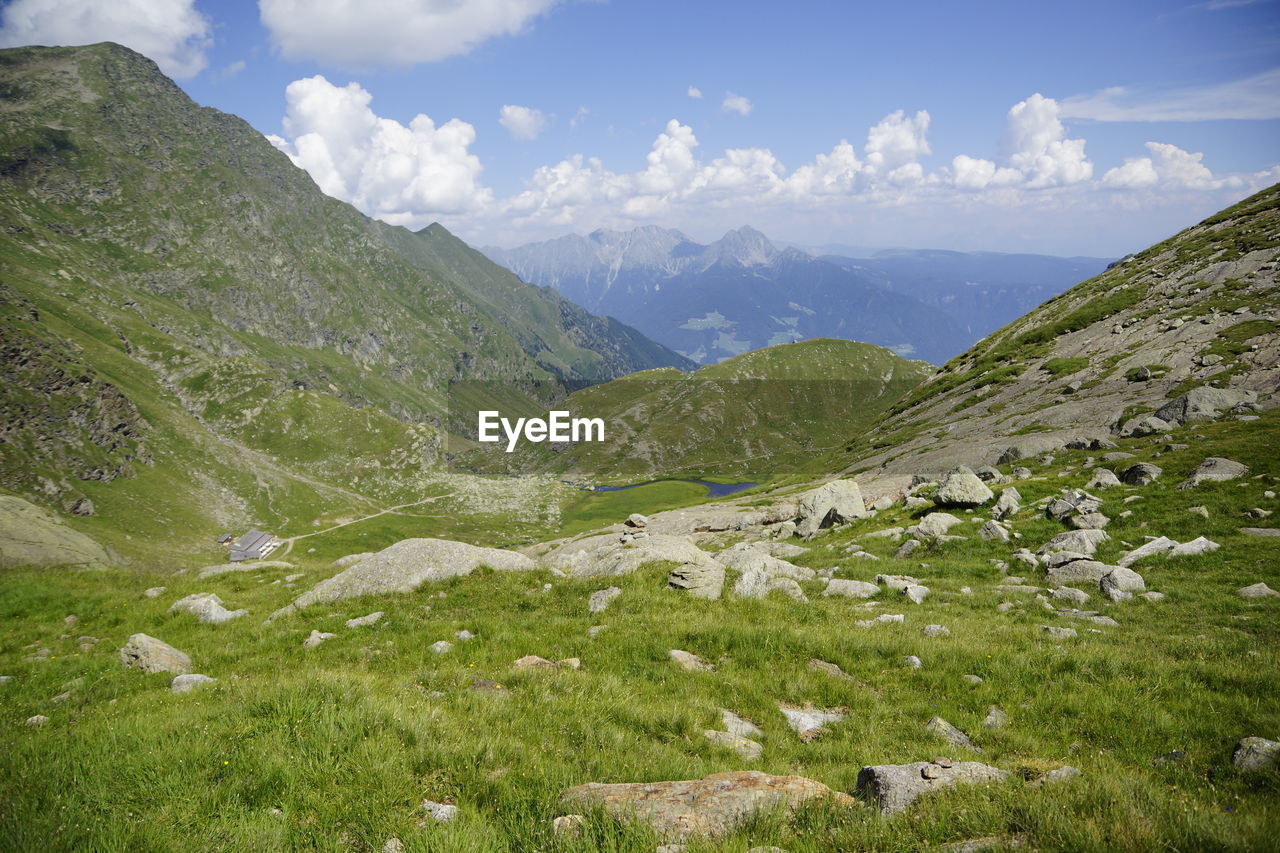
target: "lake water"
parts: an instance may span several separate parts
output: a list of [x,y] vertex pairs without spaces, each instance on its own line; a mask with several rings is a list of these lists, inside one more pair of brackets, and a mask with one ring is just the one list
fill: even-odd
[[703,480],[678,478],[673,480],[657,480],[620,486],[596,486],[593,491],[606,492],[620,491],[660,482],[688,482],[707,487],[711,498],[725,497],[755,486],[759,483],[750,482],[730,483],[715,483]]

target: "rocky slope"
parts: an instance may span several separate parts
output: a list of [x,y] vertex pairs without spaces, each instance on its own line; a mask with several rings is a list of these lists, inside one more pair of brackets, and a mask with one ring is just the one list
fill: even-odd
[[831,464],[845,470],[884,473],[940,472],[960,462],[976,467],[1052,451],[1074,441],[1103,442],[1120,433],[1162,430],[1159,423],[1140,423],[1142,418],[1195,390],[1191,414],[1183,403],[1164,412],[1175,423],[1233,413],[1251,418],[1247,408],[1271,408],[1280,403],[1280,294],[1276,269],[1280,256],[1280,189],[1278,185],[1262,192],[1142,252],[1129,257],[982,340],[893,407],[872,429],[859,434]]

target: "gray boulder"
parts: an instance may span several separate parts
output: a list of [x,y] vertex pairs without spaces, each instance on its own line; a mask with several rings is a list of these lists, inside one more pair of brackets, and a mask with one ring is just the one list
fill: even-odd
[[170,689],[172,693],[187,693],[194,689],[198,686],[209,683],[214,683],[216,679],[200,674],[182,674],[174,677],[171,682]]
[[936,734],[954,746],[980,753],[983,751],[974,745],[966,734],[940,716],[935,716],[928,721],[925,727],[927,731]]
[[987,541],[1008,542],[1011,538],[1011,534],[1008,527],[995,520],[988,520],[979,530],[979,536],[983,539]]
[[1082,590],[1067,586],[1062,586],[1052,590],[1050,596],[1055,599],[1069,601],[1075,604],[1080,605],[1086,604],[1090,599],[1090,595]]
[[911,764],[864,766],[859,774],[856,785],[857,792],[872,801],[885,816],[904,810],[924,794],[958,784],[971,784],[1005,781],[1009,775],[1006,771],[977,762],[946,762],[949,766],[928,762],[915,762]]
[[1246,598],[1253,598],[1272,597],[1280,595],[1280,593],[1272,589],[1264,582],[1260,582],[1237,590],[1237,595]]
[[843,720],[847,714],[843,709],[824,709],[780,703],[779,708],[790,727],[799,735],[801,740],[807,742],[816,737],[827,725]]
[[755,738],[763,736],[764,732],[752,722],[727,709],[721,709],[721,715],[722,723],[726,731],[737,736],[748,738]]
[[928,587],[917,584],[910,584],[901,591],[905,597],[916,604],[921,604],[928,595],[930,591]]
[[1101,583],[1102,579],[1119,567],[1088,559],[1069,561],[1046,569],[1046,579],[1051,586],[1070,586],[1074,584],[1082,584],[1096,587]]
[[1246,737],[1236,745],[1232,758],[1233,763],[1241,772],[1257,772],[1273,769],[1280,766],[1280,742],[1270,740],[1258,737]]
[[125,667],[152,673],[167,672],[179,675],[189,673],[191,666],[191,659],[187,654],[155,638],[143,633],[137,633],[130,636],[126,644],[120,651],[120,659]]
[[1055,626],[1041,625],[1040,628],[1050,639],[1059,640],[1073,639],[1079,636],[1075,629]]
[[1234,480],[1244,476],[1250,471],[1248,467],[1232,460],[1220,457],[1208,457],[1201,462],[1191,473],[1187,479],[1176,488],[1183,490],[1195,488],[1207,482],[1224,482]]
[[1135,594],[1144,592],[1146,589],[1143,577],[1129,568],[1116,567],[1100,579],[1099,586],[1102,594],[1113,601],[1123,601]]
[[970,469],[964,466],[959,466],[948,473],[943,479],[933,497],[935,504],[942,506],[974,507],[984,504],[993,499],[994,495],[990,488]]
[[185,612],[195,615],[199,622],[209,624],[218,624],[247,615],[249,611],[245,609],[231,611],[225,608],[219,596],[213,593],[201,593],[186,596],[170,606],[169,612]]
[[[619,587],[611,586],[592,593],[588,600],[588,612],[593,614],[602,612],[607,609],[610,603],[623,593]],[[720,579],[723,583],[723,571]]]
[[319,645],[323,642],[336,636],[336,634],[328,632],[322,632],[317,629],[313,629],[308,637],[302,643],[303,648],[313,648]]
[[796,522],[796,533],[803,537],[813,536],[819,529],[839,523],[869,516],[858,485],[854,480],[834,480],[805,493],[799,500]]
[[347,620],[345,624],[347,628],[369,627],[379,622],[385,613],[381,611],[376,611],[362,617],[358,617]]
[[1155,412],[1155,416],[1172,424],[1183,424],[1216,420],[1221,412],[1242,404],[1252,404],[1257,402],[1257,392],[1246,390],[1212,388],[1206,386],[1193,389],[1164,405]]
[[1119,478],[1111,469],[1099,468],[1094,471],[1093,476],[1085,486],[1086,490],[1113,488],[1121,485]]
[[879,594],[880,588],[875,584],[862,581],[842,579],[830,579],[823,593],[824,596],[836,596],[860,598],[870,598]]
[[932,539],[945,535],[949,529],[962,521],[955,516],[944,512],[933,512],[926,515],[915,525],[907,528],[906,533],[909,535]]
[[685,590],[692,596],[715,601],[720,598],[725,580],[725,569],[717,563],[703,564],[689,563],[673,568],[668,575],[668,584],[669,588]]
[[1036,553],[1040,555],[1063,551],[1068,551],[1091,555],[1095,553],[1099,544],[1111,538],[1105,531],[1097,529],[1083,529],[1065,532],[1057,535],[1037,549]]
[[1141,437],[1164,434],[1174,428],[1173,424],[1153,415],[1147,415],[1131,419],[1122,426],[1120,434],[1127,437]]
[[1140,462],[1125,469],[1120,476],[1121,481],[1126,484],[1136,486],[1146,486],[1160,477],[1164,470],[1152,463]]
[[1016,488],[1009,487],[1002,490],[1000,495],[992,509],[992,519],[1001,520],[1011,517],[1020,511],[1022,497]]
[[400,541],[330,578],[321,582],[290,604],[272,614],[271,619],[294,612],[315,603],[325,603],[358,596],[408,593],[423,585],[469,574],[483,564],[500,571],[524,571],[534,568],[534,562],[525,555],[499,549],[485,548],[443,539],[421,538]]

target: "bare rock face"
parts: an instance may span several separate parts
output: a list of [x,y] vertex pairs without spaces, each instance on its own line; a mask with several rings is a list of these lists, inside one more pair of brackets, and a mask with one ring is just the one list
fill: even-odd
[[647,563],[662,562],[709,566],[715,563],[713,557],[699,548],[686,536],[652,534],[623,544],[616,542],[592,549],[573,552],[556,561],[556,566],[575,578],[605,578],[629,575]]
[[481,547],[443,539],[420,538],[400,541],[328,579],[323,581],[288,605],[272,614],[271,619],[294,612],[312,604],[368,595],[407,593],[424,584],[469,574],[483,564],[500,571],[519,571],[533,569],[534,563],[528,556],[505,550]]
[[129,637],[127,643],[120,651],[121,662],[128,668],[132,668],[152,673],[165,672],[181,675],[188,673],[191,668],[191,659],[187,654],[151,636],[142,633],[138,633]]
[[1254,404],[1257,400],[1257,393],[1249,390],[1219,389],[1206,386],[1194,389],[1174,399],[1157,410],[1155,416],[1171,424],[1182,424],[1211,421],[1217,418],[1220,412],[1241,404]]
[[60,565],[107,566],[116,562],[115,558],[103,547],[87,536],[67,526],[53,513],[18,497],[0,495],[0,567],[17,566],[45,566]]
[[780,809],[795,810],[800,804],[816,800],[827,800],[852,807],[855,801],[848,795],[836,792],[816,781],[798,776],[775,776],[756,771],[735,771],[711,775],[699,780],[604,784],[592,783],[569,788],[560,795],[563,807],[583,809],[600,807],[619,820],[635,820],[647,824],[663,839],[680,842],[695,838],[718,839],[743,825],[758,811]]
[[1179,485],[1178,489],[1183,490],[1195,488],[1207,482],[1223,482],[1237,479],[1246,475],[1249,471],[1248,467],[1232,460],[1220,457],[1208,457],[1201,462],[1191,473],[1187,480]]
[[933,497],[935,504],[942,506],[975,507],[986,503],[994,498],[994,493],[972,470],[964,466],[958,466],[950,471],[943,479]]
[[796,518],[797,534],[803,537],[813,536],[818,530],[833,524],[866,517],[870,514],[867,510],[858,484],[852,480],[834,480],[805,493],[800,499]]
[[902,811],[924,794],[957,784],[973,784],[987,782],[1002,782],[1008,778],[1008,772],[977,762],[953,762],[949,766],[928,762],[915,762],[911,764],[866,766],[860,771],[856,785],[857,792],[871,799],[885,816]]
[[720,598],[725,580],[725,569],[717,563],[702,565],[689,563],[679,566],[670,571],[668,578],[668,586],[674,589],[686,590],[692,596],[715,601]]

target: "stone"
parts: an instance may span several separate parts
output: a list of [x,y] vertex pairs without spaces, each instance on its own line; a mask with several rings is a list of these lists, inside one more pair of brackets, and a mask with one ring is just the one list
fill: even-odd
[[1139,462],[1125,469],[1120,475],[1121,481],[1126,484],[1136,486],[1146,486],[1158,479],[1164,471],[1151,463]]
[[403,841],[396,837],[389,837],[381,849],[381,853],[405,853],[405,847]]
[[553,669],[557,668],[557,664],[551,660],[535,655],[527,655],[514,661],[513,668],[517,670],[542,669]]
[[649,519],[645,515],[638,513],[632,513],[625,521],[626,526],[639,529],[647,527],[649,523]]
[[1011,538],[1010,530],[1006,526],[995,520],[988,520],[979,530],[979,536],[986,541],[1009,542]]
[[86,535],[68,526],[54,513],[16,496],[0,495],[0,567],[73,565],[87,567],[107,567],[119,561],[113,553]]
[[47,715],[34,715],[25,720],[24,724],[29,727],[37,727],[45,725],[51,720]]
[[[1099,584],[1102,594],[1114,601],[1121,600],[1146,590],[1145,582],[1142,576],[1130,569],[1122,567],[1117,567],[1101,578]],[[1122,592],[1128,595],[1120,597],[1115,596],[1117,592]]]
[[456,541],[427,538],[402,540],[323,581],[288,605],[272,614],[271,620],[295,612],[315,603],[326,603],[358,596],[408,593],[427,583],[433,583],[468,574],[483,565],[499,571],[524,571],[534,568],[534,562],[525,555],[505,550],[479,547]]
[[578,837],[586,826],[586,818],[579,814],[571,814],[555,817],[552,822],[552,828],[553,834],[562,837]]
[[1208,519],[1210,515],[1208,508],[1202,505],[1200,506],[1189,507],[1187,511],[1190,513],[1195,514],[1203,518]]
[[725,580],[725,568],[718,563],[704,564],[696,564],[688,563],[672,569],[668,575],[668,588],[685,590],[692,596],[709,600],[716,600],[720,598]]
[[763,748],[761,744],[748,738],[727,732],[712,730],[704,730],[703,735],[711,743],[731,749],[746,761],[756,760],[762,756]]
[[998,729],[1002,728],[1007,724],[1008,720],[1007,714],[997,706],[988,706],[987,714],[982,723],[983,727],[989,729]]
[[981,749],[975,746],[965,734],[940,716],[935,716],[926,723],[926,730],[938,735],[954,746],[971,750],[980,753]]
[[931,539],[935,539],[945,534],[954,526],[961,523],[961,519],[946,512],[931,512],[923,517],[916,525],[907,528],[906,533],[910,536]]
[[930,592],[929,588],[919,584],[910,584],[902,590],[903,595],[909,600],[916,604],[921,604]]
[[763,736],[764,732],[752,722],[727,709],[721,709],[722,724],[728,733],[745,738],[755,738]]
[[449,652],[454,648],[453,644],[445,640],[440,640],[430,645],[428,648],[431,652],[437,655],[445,654]]
[[775,534],[778,539],[783,540],[791,538],[796,535],[796,524],[792,521],[785,521],[779,525]]
[[469,630],[464,629],[455,633],[455,638],[463,642],[469,641],[475,638],[475,635]]
[[595,639],[598,635],[607,629],[608,625],[596,625],[588,628],[586,632],[587,636],[591,639]]
[[834,480],[805,493],[799,500],[796,521],[796,533],[802,537],[811,537],[820,529],[851,520],[868,517],[859,486],[852,480]]
[[1094,471],[1093,476],[1085,486],[1085,490],[1098,490],[1121,486],[1120,480],[1112,470],[1103,468],[1099,468]]
[[602,612],[607,609],[610,603],[623,593],[620,587],[612,586],[593,592],[588,601],[588,611],[593,614]]
[[807,603],[808,599],[803,590],[796,581],[785,577],[773,577],[768,580],[766,584],[766,592],[778,591],[799,602]]
[[862,581],[833,578],[829,580],[823,594],[825,596],[836,596],[860,598],[870,598],[879,594],[880,589],[877,585]]
[[893,623],[902,624],[905,620],[905,616],[901,614],[882,614],[871,620],[859,620],[854,623],[859,627],[872,627],[877,624],[888,624]]
[[946,474],[933,496],[934,503],[941,506],[975,507],[986,503],[994,498],[994,493],[972,470],[964,466],[959,466]]
[[1221,389],[1204,386],[1193,389],[1164,405],[1155,412],[1155,416],[1171,424],[1183,424],[1212,421],[1218,417],[1220,411],[1228,410],[1243,403],[1253,404],[1257,402],[1257,393],[1249,390]]
[[1094,555],[1099,544],[1110,539],[1109,535],[1105,531],[1096,529],[1082,529],[1069,531],[1056,535],[1046,543],[1036,550],[1036,553],[1042,555],[1056,552],[1067,551],[1088,555]]
[[1057,640],[1061,640],[1072,639],[1078,637],[1076,629],[1055,626],[1041,625],[1040,629],[1052,639]]
[[1080,605],[1087,603],[1090,599],[1090,595],[1082,590],[1067,586],[1063,586],[1054,589],[1050,592],[1050,596],[1055,599],[1070,601],[1075,604]]
[[1047,772],[1034,781],[1035,785],[1041,787],[1052,784],[1056,784],[1072,780],[1080,776],[1082,771],[1070,765],[1066,765]]
[[800,737],[802,741],[807,742],[818,736],[827,725],[843,720],[846,715],[845,709],[822,709],[780,703],[779,708],[788,724]]
[[428,800],[424,800],[419,807],[436,821],[442,823],[447,823],[452,821],[457,817],[458,809],[456,805],[446,804]]
[[314,648],[323,642],[336,636],[336,634],[327,632],[323,632],[313,629],[308,637],[302,643],[303,648]]
[[892,508],[894,502],[892,498],[886,495],[882,496],[872,503],[871,509],[882,512]]
[[831,677],[847,680],[851,678],[848,674],[843,671],[838,665],[815,658],[809,661],[808,666],[809,670],[827,675]]
[[347,628],[354,628],[371,626],[377,623],[383,616],[385,612],[377,611],[364,616],[347,620],[345,624]]
[[1280,537],[1280,528],[1267,528],[1246,527],[1240,528],[1240,532],[1245,535],[1257,537],[1273,538]]
[[1016,488],[1010,487],[1002,490],[1000,495],[992,509],[992,519],[1001,520],[1011,517],[1020,511],[1022,497]]
[[1020,561],[1030,568],[1036,568],[1039,564],[1035,556],[1029,549],[1024,548],[1020,548],[1011,553],[1011,558]]
[[988,465],[978,468],[973,472],[985,483],[996,483],[1000,481],[1003,476],[997,468]]
[[1165,594],[1155,591],[1147,591],[1138,595],[1138,597],[1152,603],[1158,603],[1165,600],[1167,596]]
[[1177,488],[1181,490],[1192,489],[1209,482],[1225,482],[1241,478],[1249,472],[1249,468],[1242,464],[1223,457],[1208,457],[1201,462],[1191,473],[1187,480],[1181,483]]
[[891,590],[900,592],[904,590],[908,587],[920,583],[917,579],[913,577],[904,575],[893,575],[879,574],[874,577],[875,584],[880,584]]
[[[1004,782],[1008,777],[1008,772],[977,762],[954,762],[950,768],[927,762],[915,762],[910,764],[865,766],[860,771],[855,789],[875,804],[884,815],[890,815],[903,811],[924,794],[957,784],[973,784],[987,782]],[[926,776],[924,772],[931,764],[938,769]]]
[[979,676],[975,674],[965,674],[961,676],[965,682],[975,686],[982,684],[984,680]]
[[1141,546],[1126,553],[1117,561],[1120,566],[1128,567],[1139,560],[1155,554],[1166,554],[1172,551],[1179,544],[1174,540],[1162,536],[1151,540]]
[[170,689],[172,693],[186,693],[203,684],[214,683],[216,679],[200,674],[191,673],[179,675],[174,677],[171,682]]
[[1271,597],[1280,595],[1280,593],[1272,589],[1264,582],[1260,582],[1237,590],[1237,595],[1246,598],[1252,598]]
[[922,630],[923,634],[928,637],[943,637],[950,636],[950,631],[946,626],[934,624],[924,626]]
[[1259,737],[1246,737],[1237,744],[1233,752],[1232,759],[1233,764],[1242,772],[1251,773],[1273,769],[1280,766],[1280,742],[1270,740]]
[[1121,428],[1120,436],[1133,437],[1142,437],[1166,433],[1173,428],[1173,424],[1153,415],[1147,415],[1130,419]]
[[209,624],[220,624],[247,615],[248,610],[242,609],[232,611],[225,608],[220,597],[212,593],[200,593],[188,595],[177,601],[168,608],[169,612],[187,612],[196,616],[199,622]]
[[908,559],[912,553],[922,545],[921,541],[915,538],[911,538],[902,543],[895,551],[894,556],[895,559]]
[[1082,530],[1093,529],[1102,529],[1106,527],[1110,520],[1107,516],[1100,512],[1094,511],[1095,512],[1082,513],[1071,516],[1068,520],[1068,524],[1073,528]]
[[1202,536],[1186,543],[1176,544],[1169,552],[1169,556],[1192,556],[1211,552],[1219,549],[1220,545]]
[[152,673],[167,672],[179,675],[189,673],[191,665],[191,659],[187,654],[155,638],[143,633],[137,633],[130,636],[125,646],[120,649],[120,659],[125,667]]
[[672,649],[668,653],[669,658],[686,671],[695,672],[709,672],[714,671],[715,667],[700,657],[687,651]]
[[144,596],[148,598],[156,598],[163,594],[167,589],[168,587],[160,586],[148,588],[148,589],[143,592]]
[[823,801],[852,808],[854,799],[813,780],[797,776],[775,776],[756,771],[732,771],[710,775],[699,780],[627,783],[589,783],[562,791],[560,801],[565,807],[601,808],[618,820],[640,822],[650,827],[660,839],[684,842],[694,838],[719,839],[748,823],[757,812],[793,811],[805,803]]
[[911,655],[904,658],[904,664],[910,668],[918,669],[922,668],[922,660],[917,656]]

